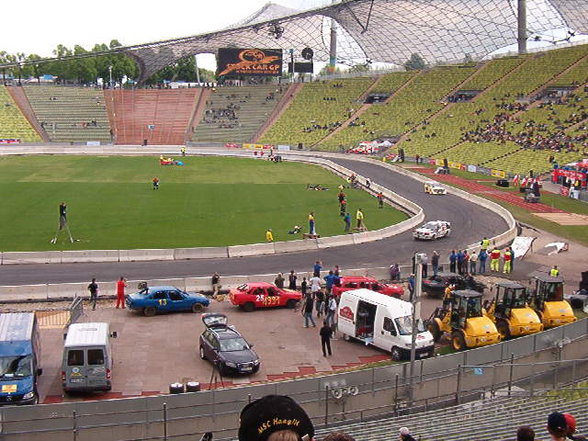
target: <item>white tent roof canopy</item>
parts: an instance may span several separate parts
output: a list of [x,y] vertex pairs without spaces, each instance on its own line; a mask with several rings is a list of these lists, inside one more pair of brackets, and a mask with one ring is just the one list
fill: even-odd
[[[297,57],[305,46],[314,49],[314,61],[326,61],[329,57],[330,36],[324,21],[335,20],[338,26],[338,57],[350,59],[369,59],[375,62],[402,64],[416,52],[428,63],[461,61],[468,55],[475,59],[515,42],[517,37],[517,0],[349,0],[329,6],[301,12],[270,3],[248,18],[233,27],[216,32],[128,47],[123,50],[138,62],[141,70],[139,81],[143,81],[164,67],[184,57],[201,53],[216,53],[219,48],[225,47],[294,49]],[[537,34],[555,28],[567,27],[578,33],[588,33],[588,0],[527,0],[528,32]]]

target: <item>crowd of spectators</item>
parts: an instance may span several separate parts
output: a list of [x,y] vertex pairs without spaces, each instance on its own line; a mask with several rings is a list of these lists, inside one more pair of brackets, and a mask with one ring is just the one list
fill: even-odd
[[[529,105],[517,102],[513,103],[504,101],[496,104],[496,108],[503,110],[491,120],[484,119],[476,128],[469,130],[465,127],[461,127],[462,133],[461,141],[466,141],[478,143],[500,143],[513,142],[523,148],[531,150],[551,150],[555,152],[577,152],[584,151],[588,145],[588,136],[584,133],[565,133],[568,128],[588,118],[588,112],[582,102],[582,97],[571,94],[566,97],[546,98],[535,108],[547,110],[548,114],[545,120],[539,121],[531,118],[526,120],[522,118],[523,114],[529,110]],[[560,118],[558,106],[563,106],[574,109],[568,117]],[[484,113],[485,109],[481,108],[473,112],[477,115]]]

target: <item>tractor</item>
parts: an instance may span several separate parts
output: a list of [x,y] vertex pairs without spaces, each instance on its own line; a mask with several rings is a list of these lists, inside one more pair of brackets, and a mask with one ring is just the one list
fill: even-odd
[[472,290],[458,290],[453,292],[451,301],[436,309],[428,321],[428,328],[436,342],[446,333],[450,336],[453,348],[457,350],[461,350],[489,345],[500,342],[501,336],[492,320],[483,314],[482,299],[483,294]]
[[485,305],[486,314],[496,325],[498,331],[503,339],[536,333],[542,331],[544,327],[536,312],[527,305],[527,292],[524,286],[514,282],[500,282],[495,285],[496,290],[495,297],[489,305]]
[[564,281],[562,276],[552,276],[545,272],[537,271],[531,274],[531,291],[530,302],[532,307],[536,312],[543,324],[545,329],[555,327],[574,322],[577,320],[569,303],[564,298]]

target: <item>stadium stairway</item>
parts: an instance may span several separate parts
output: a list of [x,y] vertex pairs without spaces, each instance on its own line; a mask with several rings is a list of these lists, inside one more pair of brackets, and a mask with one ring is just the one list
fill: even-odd
[[111,143],[110,127],[102,90],[84,87],[67,87],[36,85],[26,85],[24,90],[39,123],[46,131],[50,141],[71,143],[78,142],[99,141],[103,143]]
[[203,91],[199,88],[192,88],[188,89],[167,89],[105,90],[105,97],[113,127],[115,143],[120,145],[131,144],[142,144],[146,140],[148,144],[180,145],[185,143],[185,133],[194,113],[198,97]]
[[17,104],[9,92],[8,87],[0,84],[0,139],[8,138],[9,139],[17,139],[23,142],[37,142],[41,139],[38,134],[27,120],[17,105]]
[[386,441],[396,438],[400,427],[408,427],[413,437],[422,441],[457,441],[486,440],[490,441],[510,439],[515,439],[517,428],[522,425],[530,425],[536,431],[537,439],[550,439],[545,428],[548,415],[553,411],[568,412],[576,417],[578,429],[585,428],[588,421],[588,400],[584,398],[575,400],[566,400],[554,397],[510,398],[503,398],[486,399],[439,410],[421,412],[409,415],[391,417],[368,421],[349,423],[342,422],[317,430],[316,438],[320,439],[333,430],[346,433],[358,440],[367,441]]
[[298,93],[302,90],[303,83],[294,83],[289,86],[287,91],[283,94],[282,98],[275,108],[270,116],[263,124],[260,128],[252,138],[252,142],[256,143],[266,132],[281,116],[287,109],[293,101]]
[[[278,104],[287,87],[274,84],[265,85],[234,87],[221,87],[216,89],[208,99],[204,113],[198,125],[194,126],[194,131],[191,141],[196,142],[233,142],[248,143],[260,129]],[[234,113],[238,119],[232,120],[222,117],[213,120],[211,114],[231,106],[235,106]],[[273,99],[265,99],[272,93]]]

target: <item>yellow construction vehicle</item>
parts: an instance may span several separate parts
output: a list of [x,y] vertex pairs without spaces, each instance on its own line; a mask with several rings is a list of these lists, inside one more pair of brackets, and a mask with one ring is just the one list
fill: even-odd
[[545,329],[571,323],[577,320],[569,303],[564,298],[564,281],[562,276],[551,276],[546,272],[540,271],[536,271],[531,274],[532,279],[530,302],[532,307],[537,313],[543,324]]
[[482,299],[483,294],[472,290],[458,290],[453,292],[451,300],[442,307],[438,307],[433,313],[428,322],[428,328],[436,341],[440,340],[445,332],[451,337],[452,345],[455,350],[461,350],[493,344],[500,342],[501,336],[492,320],[483,314]]
[[498,282],[495,286],[495,297],[489,305],[485,306],[486,314],[496,325],[498,331],[503,339],[536,333],[542,331],[544,327],[536,312],[527,305],[527,291],[524,286],[514,282],[507,281],[505,282]]

